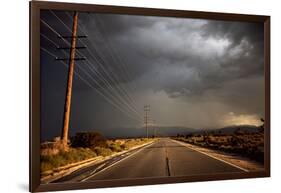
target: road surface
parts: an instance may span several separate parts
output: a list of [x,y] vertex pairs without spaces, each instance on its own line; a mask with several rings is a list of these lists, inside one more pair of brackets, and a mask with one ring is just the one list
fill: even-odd
[[244,171],[234,166],[191,149],[176,141],[166,138],[165,139],[161,139],[152,144],[128,154],[121,156],[114,161],[101,164],[92,168],[87,168],[79,172],[75,175],[58,180],[57,182],[68,181],[74,181],[78,179],[82,181],[110,180],[115,179],[141,178],[150,177],[180,176],[184,176],[206,174],[244,172]]

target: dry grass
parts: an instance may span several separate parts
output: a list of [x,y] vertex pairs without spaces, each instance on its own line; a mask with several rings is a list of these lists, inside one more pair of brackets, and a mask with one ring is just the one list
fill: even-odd
[[231,153],[235,153],[252,159],[261,162],[263,162],[264,154],[264,133],[262,132],[248,133],[244,132],[246,133],[223,134],[212,134],[192,135],[188,135],[184,137],[178,137],[175,139],[186,142],[191,144],[223,151]]
[[54,146],[55,142],[49,143],[44,143],[44,145],[41,145],[41,172],[54,169],[63,166],[81,161],[99,156],[105,157],[117,152],[121,152],[125,150],[128,150],[136,146],[141,145],[153,140],[154,139],[137,138],[139,139],[124,139],[108,140],[104,140],[101,144],[100,140],[99,143],[88,147],[70,147],[68,151],[62,151]]
[[58,153],[54,155],[53,154],[47,155],[41,155],[41,172],[53,169],[59,167],[69,164],[81,161],[97,156],[97,155],[95,152],[88,148],[70,148],[68,152],[61,151]]

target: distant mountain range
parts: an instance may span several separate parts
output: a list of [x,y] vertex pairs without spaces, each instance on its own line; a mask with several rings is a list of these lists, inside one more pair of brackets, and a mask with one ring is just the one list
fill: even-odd
[[[142,137],[146,137],[146,129],[144,128],[109,128],[105,129],[99,130],[94,130],[99,132],[107,138],[125,138]],[[164,137],[171,136],[175,136],[178,134],[184,135],[185,134],[196,132],[198,130],[191,128],[174,126],[172,127],[158,127],[154,129],[155,128],[148,128],[148,134],[150,137],[154,135]]]
[[[230,126],[217,129],[197,129],[185,127],[177,126],[161,126],[154,129],[155,128],[150,128],[148,129],[148,133],[150,137],[154,135],[162,137],[175,136],[179,134],[180,135],[184,135],[193,133],[196,134],[201,134],[205,132],[223,133],[228,134],[234,133],[238,129],[243,132],[248,132],[250,133],[259,131],[260,127],[255,126],[251,125],[242,125],[238,126]],[[146,137],[146,129],[144,128],[108,128],[106,129],[97,130],[99,129],[93,130],[99,132],[107,138],[129,138],[142,137]]]
[[260,127],[252,125],[236,125],[232,126],[229,126],[221,128],[211,129],[207,129],[197,130],[193,133],[200,134],[205,133],[205,132],[209,133],[210,132],[215,133],[232,134],[236,131],[238,130],[242,132],[253,133],[258,132],[260,129]]
[[230,134],[233,133],[239,129],[240,131],[245,132],[251,133],[258,132],[260,129],[261,128],[253,125],[241,125],[237,126],[230,126],[214,130],[217,132],[221,132],[226,134]]
[[229,126],[221,128],[211,129],[196,129],[184,127],[160,127],[159,130],[159,134],[161,134],[161,133],[166,136],[174,136],[178,134],[182,135],[183,134],[188,134],[192,133],[199,134],[206,132],[223,133],[227,134],[231,134],[238,130],[242,132],[246,132],[251,133],[258,132],[260,129],[261,128],[253,125],[237,125],[239,126],[233,125],[235,126]]

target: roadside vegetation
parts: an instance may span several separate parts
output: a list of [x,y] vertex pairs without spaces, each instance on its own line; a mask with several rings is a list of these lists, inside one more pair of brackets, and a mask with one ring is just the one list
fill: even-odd
[[105,157],[125,150],[128,150],[134,147],[150,142],[155,139],[140,138],[134,139],[113,139],[109,140],[104,137],[98,132],[80,132],[70,139],[70,147],[68,151],[64,151],[60,150],[60,142],[59,138],[55,138],[53,142],[46,142],[41,144],[41,173],[48,170],[52,170],[59,167],[78,162],[99,156]]
[[202,134],[197,134],[179,135],[176,137],[174,139],[198,146],[209,148],[226,152],[230,153],[234,153],[252,159],[261,163],[263,163],[264,159],[264,134],[263,129],[255,132],[250,132],[240,131],[238,128],[234,133],[230,133],[226,134],[221,132],[215,133],[217,132],[206,132]]

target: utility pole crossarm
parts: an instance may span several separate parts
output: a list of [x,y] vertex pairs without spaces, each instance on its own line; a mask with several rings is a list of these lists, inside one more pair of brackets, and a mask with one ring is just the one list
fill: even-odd
[[89,36],[85,35],[77,35],[67,36],[63,36],[59,35],[58,38],[63,39],[71,39],[75,38],[73,39],[80,38],[86,38]]
[[65,49],[63,50],[76,49],[84,49],[88,47],[84,46],[76,46],[75,48],[71,47],[64,47],[58,46],[57,49],[63,49],[61,50]]
[[75,60],[73,61],[80,60],[86,60],[86,57],[82,57],[70,58],[62,58],[56,57],[55,60],[62,61],[66,61],[70,60],[68,61]]

